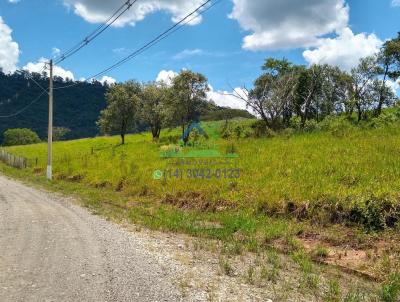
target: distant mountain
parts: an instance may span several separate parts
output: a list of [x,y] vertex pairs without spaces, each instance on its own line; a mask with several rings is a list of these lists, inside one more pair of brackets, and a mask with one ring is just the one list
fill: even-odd
[[[75,82],[76,86],[71,87],[54,91],[54,127],[65,127],[71,130],[66,138],[71,139],[94,136],[98,133],[98,129],[95,123],[101,110],[107,105],[104,97],[107,87],[98,82],[89,83],[85,82]],[[7,75],[0,72],[0,116],[11,115],[23,109],[36,99],[36,97],[42,93],[41,89],[24,75],[18,74]],[[47,137],[48,111],[48,98],[47,94],[43,94],[37,101],[20,114],[15,116],[5,118],[0,117],[0,137],[8,128],[29,128],[35,131],[42,139]],[[48,87],[48,79],[38,74],[32,74],[32,76],[37,83],[46,88]],[[73,82],[66,82],[61,79],[56,77],[54,83],[54,87],[61,87],[67,85],[73,84]]]
[[[64,139],[74,139],[88,137],[93,137],[99,134],[96,122],[101,111],[106,107],[105,94],[108,86],[96,81],[91,83],[85,82],[79,82],[65,81],[61,78],[55,77],[54,82],[55,88],[76,84],[65,89],[54,89],[54,127],[65,127],[71,130]],[[41,139],[45,139],[47,135],[48,113],[48,98],[47,94],[43,94],[37,101],[31,104],[43,91],[29,78],[27,74],[5,74],[0,71],[0,144],[4,131],[11,128],[29,128],[37,132]],[[238,117],[253,118],[247,111],[220,107],[210,103],[202,114],[201,120],[218,120]],[[39,74],[31,74],[34,80],[44,88],[48,88],[48,78]],[[8,117],[2,117],[17,113],[23,110],[20,114]]]

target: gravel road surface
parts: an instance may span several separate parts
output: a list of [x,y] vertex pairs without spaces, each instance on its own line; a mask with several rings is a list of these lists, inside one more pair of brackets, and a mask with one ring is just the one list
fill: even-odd
[[65,198],[35,189],[0,175],[0,301],[8,302],[19,301],[29,302],[72,301],[181,301],[180,293],[172,281],[175,272],[165,268],[161,263],[157,253],[147,250],[139,239],[118,226],[90,213],[86,210],[71,203]]
[[[176,301],[201,302],[211,301],[224,302],[240,302],[305,301],[310,302],[319,301],[312,292],[300,294],[298,287],[301,282],[301,276],[294,264],[282,255],[279,261],[283,268],[279,273],[279,282],[273,282],[257,276],[255,282],[249,282],[249,268],[263,268],[272,269],[266,256],[249,253],[231,256],[217,252],[222,249],[221,243],[199,238],[193,238],[186,235],[152,231],[129,223],[116,224],[90,212],[84,208],[73,198],[31,187],[0,174],[0,302],[91,302],[113,301],[146,302]],[[221,265],[221,259],[229,264],[233,273],[227,275]],[[347,283],[354,284],[352,277]]]

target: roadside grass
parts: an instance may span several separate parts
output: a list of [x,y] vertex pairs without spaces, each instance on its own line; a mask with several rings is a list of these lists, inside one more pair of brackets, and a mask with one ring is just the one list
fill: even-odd
[[[42,176],[37,176],[0,164],[0,171],[8,175],[55,192],[60,192],[69,196],[75,196],[77,201],[89,209],[92,213],[117,222],[129,222],[144,226],[151,229],[184,233],[200,237],[200,240],[205,240],[201,247],[220,254],[219,259],[220,273],[229,277],[242,276],[234,267],[231,261],[231,257],[239,256],[260,238],[261,230],[265,232],[265,238],[286,238],[293,250],[298,249],[294,236],[303,228],[294,221],[283,219],[262,217],[258,219],[249,217],[249,213],[230,212],[226,211],[222,213],[207,213],[196,211],[182,211],[172,206],[153,202],[146,197],[137,199],[134,205],[128,206],[131,198],[108,188],[93,188],[81,183],[72,182],[64,180],[49,182]],[[264,262],[251,266],[242,273],[244,280],[250,284],[257,282],[257,286],[270,286],[270,284],[279,288],[288,282],[285,278],[288,259],[282,261],[283,256],[274,248],[264,245],[260,240],[256,255],[266,254]],[[299,265],[299,271],[293,271],[290,273],[301,277],[289,281],[293,284],[284,291],[277,289],[276,298],[295,295],[320,298],[323,292],[324,281],[320,281],[319,274],[330,276],[331,272],[323,272],[314,270],[314,266],[304,251],[298,251],[298,260],[295,252],[292,253],[293,265]],[[377,301],[376,297],[380,293],[374,283],[367,280],[361,280],[357,285],[357,290],[363,292],[363,299],[353,301]],[[221,243],[216,248],[210,239],[218,239]],[[292,286],[296,284],[301,284],[298,289]],[[257,236],[253,233],[257,228]],[[348,291],[348,295],[352,295],[352,291]],[[346,284],[341,285],[346,289]]]
[[[184,203],[186,207],[197,208],[195,203],[206,199],[216,204],[223,203],[236,208],[248,208],[271,215],[291,213],[298,218],[310,218],[322,223],[330,223],[334,220],[340,220],[355,208],[359,210],[353,218],[360,223],[370,224],[373,231],[388,221],[379,221],[388,217],[372,217],[381,208],[365,207],[365,203],[369,200],[379,204],[388,200],[397,207],[400,202],[400,162],[397,158],[400,154],[400,129],[395,127],[371,130],[355,130],[343,137],[335,137],[328,133],[320,132],[282,137],[255,139],[251,138],[229,141],[216,138],[216,127],[209,142],[218,144],[222,154],[229,144],[234,144],[240,157],[233,165],[237,165],[241,170],[240,179],[182,179],[170,178],[164,181],[152,179],[154,170],[175,169],[170,160],[160,158],[160,147],[168,143],[168,137],[176,138],[179,134],[178,130],[165,131],[161,144],[152,142],[149,134],[128,135],[126,145],[118,145],[119,137],[103,137],[54,143],[54,176],[56,180],[65,179],[70,181],[83,183],[92,187],[105,187],[120,191],[129,196],[148,196],[152,199],[162,200],[169,196],[171,202]],[[46,165],[46,143],[28,146],[6,148],[9,152],[29,158],[31,172],[43,175]],[[205,128],[209,130],[214,126],[211,122]],[[190,194],[196,192],[197,200]],[[194,168],[185,165],[183,169]],[[230,168],[223,165],[218,168]]]
[[[250,250],[256,250],[260,244],[269,244],[279,238],[285,238],[287,247],[295,243],[290,236],[305,230],[303,224],[297,221],[306,221],[323,228],[333,241],[338,241],[340,237],[335,229],[329,234],[330,227],[338,223],[355,225],[363,229],[351,238],[346,237],[342,241],[364,240],[377,231],[396,227],[400,218],[400,129],[394,126],[368,130],[356,129],[338,137],[328,132],[298,133],[270,138],[226,140],[219,138],[219,131],[225,121],[203,123],[202,127],[210,134],[209,144],[218,146],[222,155],[228,146],[234,144],[240,157],[214,166],[206,165],[174,165],[175,160],[161,158],[160,153],[163,146],[176,143],[180,134],[179,129],[163,130],[160,142],[153,142],[149,133],[126,136],[126,145],[119,145],[119,137],[101,137],[54,143],[54,160],[53,171],[56,184],[60,182],[83,185],[84,190],[109,191],[109,202],[125,210],[128,218],[152,228],[186,232],[193,235],[204,235],[211,234],[218,239],[225,239],[235,234],[237,240],[247,236],[246,245]],[[152,178],[155,170],[196,169],[224,169],[232,167],[240,168],[240,178],[191,179],[171,177],[159,180]],[[27,146],[7,147],[6,151],[28,158],[29,168],[23,172],[39,178],[45,174],[47,155],[46,143]],[[210,221],[206,226],[200,224],[203,219]],[[205,217],[198,220],[199,214]]]
[[[224,164],[217,168],[228,168],[232,165],[241,169],[240,179],[185,179],[169,178],[165,180],[153,179],[153,171],[176,168],[170,161],[160,157],[161,146],[175,143],[180,134],[178,129],[164,131],[160,142],[152,142],[149,133],[127,136],[125,145],[119,145],[119,137],[102,137],[54,143],[54,181],[48,182],[44,177],[46,165],[46,144],[5,148],[8,152],[29,158],[29,167],[24,170],[17,170],[0,164],[0,172],[43,186],[48,189],[77,195],[83,204],[94,212],[110,219],[139,224],[151,229],[184,233],[202,238],[219,240],[223,242],[221,250],[221,271],[230,276],[233,270],[227,258],[231,255],[239,255],[244,251],[250,251],[258,254],[268,250],[267,264],[261,267],[260,278],[273,283],[278,281],[282,268],[279,260],[269,248],[278,246],[279,250],[291,255],[292,261],[299,267],[303,287],[316,292],[322,285],[311,258],[321,259],[328,256],[328,248],[319,245],[310,257],[302,250],[297,238],[298,234],[320,231],[333,242],[357,245],[374,237],[377,231],[381,231],[388,227],[395,229],[400,214],[400,160],[400,129],[393,127],[365,130],[357,129],[339,137],[326,132],[319,132],[287,135],[270,138],[243,138],[236,140],[224,140],[220,138],[218,130],[223,122],[204,123],[203,128],[210,134],[210,144],[217,144],[222,154],[232,143],[240,157],[234,164]],[[342,234],[335,226],[340,223],[353,225],[356,236],[341,238]],[[327,284],[330,299],[335,300],[339,295],[336,283]],[[250,266],[245,275],[247,282],[254,283],[256,279],[254,268]],[[343,295],[343,301],[357,301],[359,293],[350,291]],[[383,279],[388,278],[388,266],[382,263]],[[396,286],[388,285],[385,292],[397,294]],[[206,168],[202,165],[177,167],[183,169]],[[399,262],[390,258],[392,268],[397,270]]]
[[[240,179],[199,180],[170,178],[165,181],[154,180],[152,176],[154,171],[173,167],[168,160],[160,158],[160,146],[167,144],[169,137],[175,138],[180,135],[176,130],[166,131],[161,143],[153,143],[148,133],[128,136],[126,145],[118,145],[119,137],[103,137],[54,143],[54,175],[56,179],[64,179],[83,183],[93,187],[106,187],[121,191],[131,196],[145,195],[160,199],[168,195],[174,196],[187,192],[197,192],[203,197],[214,202],[229,201],[236,207],[243,207],[264,210],[270,213],[280,213],[290,211],[299,216],[306,215],[323,222],[334,217],[324,217],[332,211],[320,211],[325,208],[333,209],[339,217],[342,213],[334,207],[338,204],[345,209],[371,198],[381,200],[388,198],[398,201],[400,185],[400,162],[397,157],[400,153],[400,131],[398,127],[368,130],[356,130],[343,137],[336,137],[324,132],[305,134],[296,134],[290,137],[282,137],[255,139],[251,138],[229,141],[216,138],[215,126],[210,142],[218,144],[223,152],[229,144],[234,144],[240,157],[236,163],[241,170]],[[9,152],[29,158],[31,166],[30,170],[43,174],[46,164],[46,143],[28,146],[6,148]],[[319,213],[312,213],[315,204]],[[211,129],[213,123],[204,128]]]

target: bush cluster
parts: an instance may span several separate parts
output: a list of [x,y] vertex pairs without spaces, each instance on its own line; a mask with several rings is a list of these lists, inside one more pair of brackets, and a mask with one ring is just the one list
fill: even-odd
[[386,109],[377,117],[371,117],[365,121],[357,122],[354,118],[344,115],[331,115],[326,117],[321,121],[317,121],[313,119],[307,120],[302,127],[300,117],[295,116],[291,118],[288,127],[277,130],[272,129],[262,120],[244,122],[239,120],[229,121],[221,128],[221,137],[225,139],[235,139],[253,137],[253,138],[272,137],[279,135],[288,137],[295,133],[307,133],[319,131],[322,131],[330,133],[336,137],[343,137],[348,135],[353,132],[355,128],[364,129],[373,129],[386,127],[400,122],[400,106],[394,106],[396,107]]

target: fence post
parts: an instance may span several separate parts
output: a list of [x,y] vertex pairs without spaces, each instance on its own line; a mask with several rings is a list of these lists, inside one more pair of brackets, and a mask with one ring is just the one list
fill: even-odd
[[2,149],[0,149],[0,161],[10,166],[21,169],[26,168],[27,168],[28,164],[27,162],[27,158],[14,155],[9,153]]

